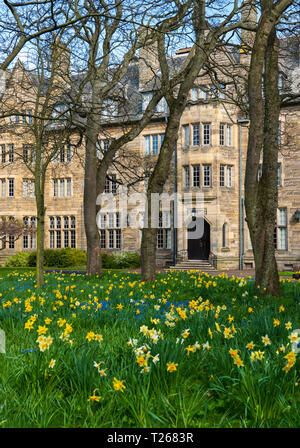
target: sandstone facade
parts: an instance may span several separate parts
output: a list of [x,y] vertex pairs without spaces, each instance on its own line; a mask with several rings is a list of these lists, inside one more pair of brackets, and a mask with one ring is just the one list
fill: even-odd
[[[253,268],[253,255],[244,213],[244,178],[247,143],[247,122],[239,121],[242,117],[238,108],[226,101],[227,88],[217,94],[208,78],[202,76],[197,80],[182,118],[177,146],[176,159],[170,168],[166,191],[171,194],[176,190],[183,200],[185,194],[203,193],[203,203],[199,206],[192,197],[187,208],[191,218],[174,233],[173,204],[170,213],[166,210],[164,226],[159,227],[157,261],[159,266],[171,265],[174,260],[174,244],[176,249],[175,261],[206,258],[219,269]],[[50,164],[47,174],[45,197],[46,211],[45,248],[74,247],[85,250],[86,246],[83,218],[84,152],[83,147],[74,149],[71,140]],[[300,261],[300,220],[295,219],[295,213],[300,210],[300,106],[282,108],[281,117],[281,143],[278,174],[279,210],[274,240],[279,269],[290,269]],[[32,188],[33,175],[22,162],[24,144],[29,144],[25,137],[29,122],[16,122],[16,118],[6,117],[3,122],[0,137],[0,188],[0,215],[13,216],[19,220],[34,219],[36,212],[35,200]],[[139,251],[142,231],[131,226],[129,215],[135,205],[129,205],[126,212],[121,208],[111,212],[102,212],[99,222],[102,250]],[[165,127],[165,117],[158,114],[134,141],[127,145],[125,150],[141,160],[138,169],[142,173],[150,162],[157,157]],[[7,245],[0,253],[0,261],[4,262],[8,256],[21,250],[34,250],[36,243],[34,238],[23,238]],[[111,169],[106,189],[117,199],[119,190],[118,180],[128,184],[131,177],[130,172],[117,172]],[[188,227],[198,217],[203,217],[205,221],[204,236],[194,242],[190,242]],[[102,141],[120,132],[117,124],[108,126]],[[146,185],[146,178],[130,188],[129,192],[144,192]],[[142,71],[147,79],[147,66],[143,62]],[[9,152],[13,146],[13,159]],[[114,174],[118,182],[114,184]]]

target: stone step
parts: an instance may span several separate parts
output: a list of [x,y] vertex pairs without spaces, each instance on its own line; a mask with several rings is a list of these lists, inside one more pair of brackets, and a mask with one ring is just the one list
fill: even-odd
[[214,267],[214,266],[210,264],[207,260],[191,260],[189,261],[185,261],[177,263],[176,266],[170,266],[168,270],[182,271],[193,270],[201,271],[203,272],[216,273],[217,271]]

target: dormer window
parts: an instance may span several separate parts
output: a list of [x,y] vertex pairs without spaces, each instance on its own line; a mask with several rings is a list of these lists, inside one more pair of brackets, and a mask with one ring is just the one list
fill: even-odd
[[[66,104],[64,104],[60,103],[53,106],[52,117],[55,118],[59,117],[60,119],[64,115],[68,108]],[[30,123],[30,117],[29,112],[31,111],[28,111],[28,123]],[[31,118],[32,120],[32,117]]]
[[110,99],[107,99],[103,101],[103,103],[102,116],[106,118],[112,117],[116,117],[118,114],[118,102]]
[[191,94],[191,100],[193,101],[197,101],[198,99],[198,89],[199,88],[195,87],[193,89],[192,87]]
[[219,87],[220,91],[219,92],[219,98],[224,99],[225,99],[226,85],[224,84],[220,84]]
[[216,99],[217,97],[217,88],[213,85],[211,85],[210,88],[210,98],[212,99]]
[[279,72],[278,79],[278,88],[280,92],[284,87],[284,84],[286,79],[286,75],[282,72]]
[[167,108],[167,104],[165,98],[162,98],[158,103],[156,106],[155,111],[155,112],[162,113],[166,112]]
[[205,100],[207,99],[207,88],[205,87],[200,87],[200,99]]
[[153,96],[153,92],[144,92],[142,95],[142,111],[144,112],[148,106]]

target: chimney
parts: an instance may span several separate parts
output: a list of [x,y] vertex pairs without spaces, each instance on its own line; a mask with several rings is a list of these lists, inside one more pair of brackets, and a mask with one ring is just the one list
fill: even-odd
[[54,73],[54,84],[55,88],[61,89],[65,89],[69,85],[70,77],[70,51],[66,44],[59,42],[56,35],[54,35],[54,41],[51,47],[51,67]]
[[153,35],[150,35],[149,31],[146,31],[142,38],[144,40],[144,44],[139,53],[139,88],[144,91],[151,90],[155,87],[155,75],[159,68],[157,41],[153,39]]
[[[250,62],[250,58],[251,50],[253,46],[255,38],[255,32],[253,31],[242,29],[241,34],[241,46],[240,51],[241,59],[241,63]],[[244,24],[255,25],[257,24],[257,12],[256,8],[254,4],[254,0],[245,0],[241,8],[241,19]]]

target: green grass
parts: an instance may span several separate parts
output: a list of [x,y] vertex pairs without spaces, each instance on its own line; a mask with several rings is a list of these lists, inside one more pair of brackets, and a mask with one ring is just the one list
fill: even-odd
[[280,277],[281,276],[285,276],[292,277],[295,272],[289,271],[282,271],[284,272],[279,272]]
[[[253,282],[224,276],[212,277],[195,273],[176,273],[158,274],[156,282],[149,284],[141,283],[139,274],[108,271],[102,277],[60,274],[46,274],[44,290],[36,290],[34,271],[18,269],[0,279],[0,326],[6,333],[6,354],[0,354],[0,427],[148,427],[152,428],[215,427],[300,427],[299,358],[287,373],[283,370],[287,362],[286,355],[292,350],[289,337],[294,329],[300,328],[299,309],[300,282],[282,281],[282,297],[275,298],[267,297],[260,298]],[[39,328],[45,326],[53,341],[44,351],[37,341]],[[235,349],[244,366],[238,367],[235,363],[238,359],[231,356],[229,349]],[[251,361],[251,352],[264,351],[262,360]],[[114,378],[124,382],[124,392],[113,388]],[[178,364],[175,371],[167,371],[168,362]],[[267,334],[272,343],[265,346],[261,338]],[[94,394],[101,397],[98,402],[88,400]],[[101,376],[94,364],[96,362],[106,375]],[[246,347],[252,340],[256,346],[251,350]],[[50,360],[56,360],[53,368],[49,367]],[[229,329],[229,338],[225,337],[224,329]],[[32,328],[23,328],[31,320]],[[99,342],[91,332],[103,338]],[[292,329],[285,328],[290,321]],[[86,339],[90,332],[91,340]]]

